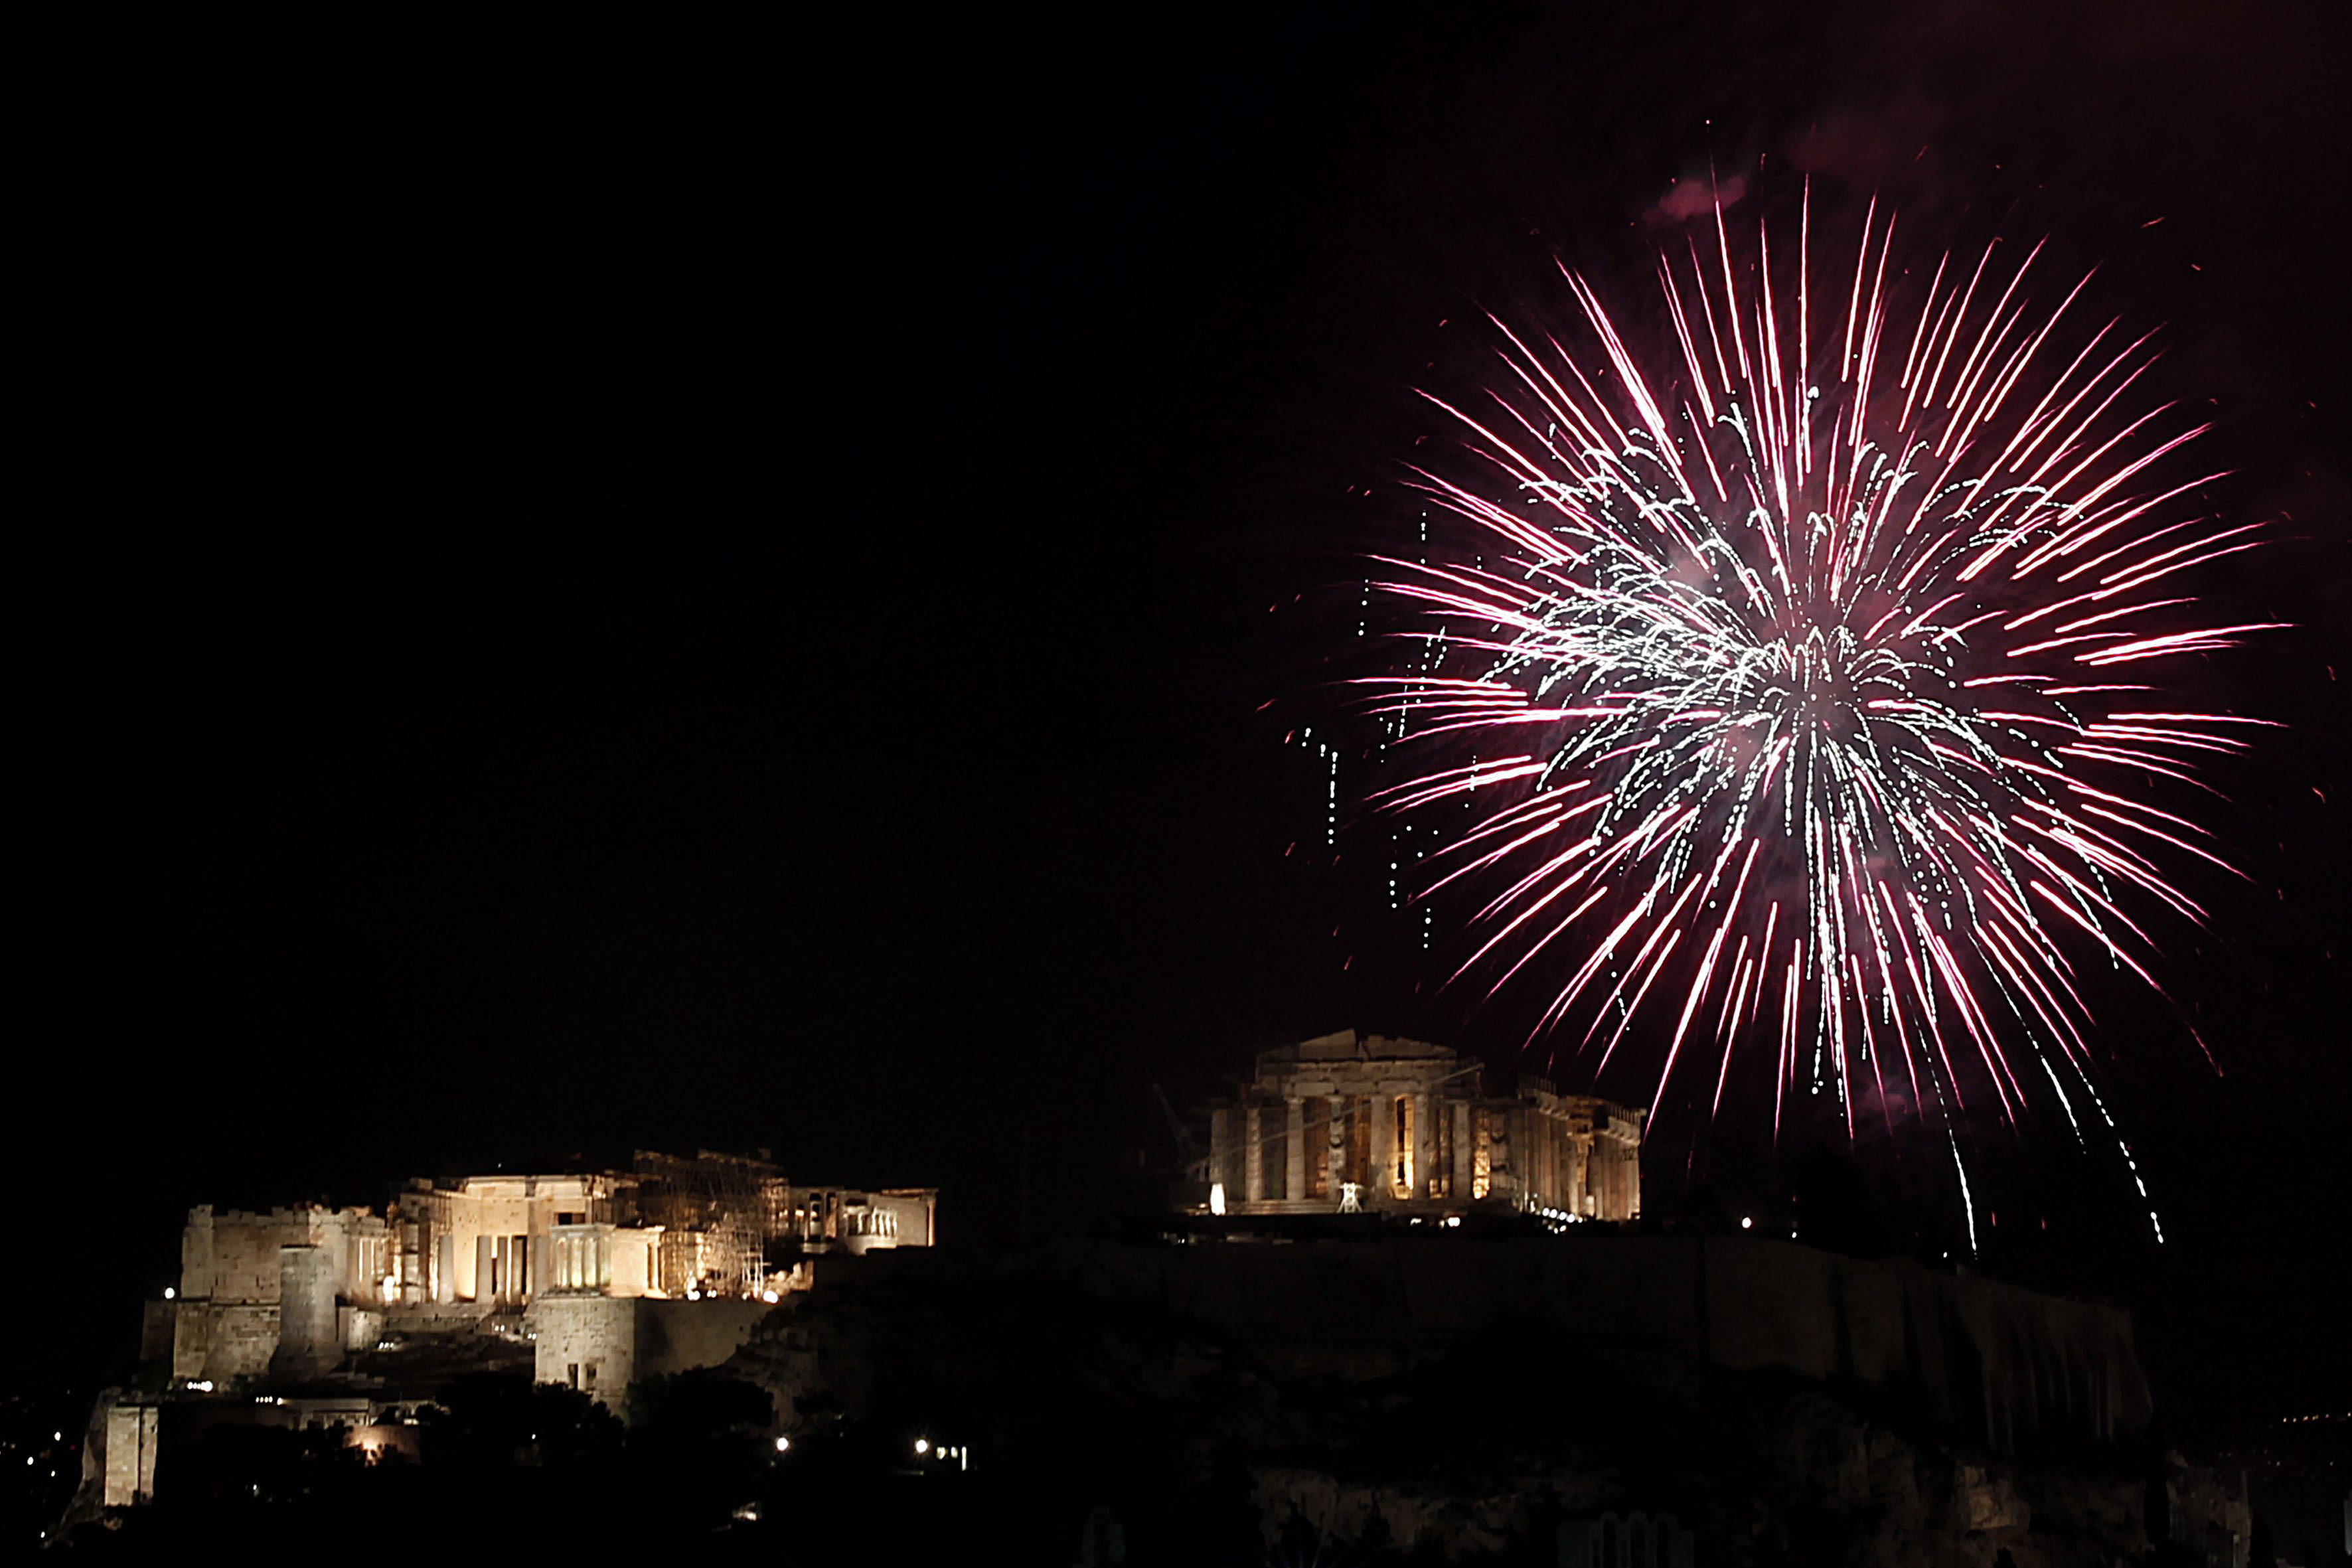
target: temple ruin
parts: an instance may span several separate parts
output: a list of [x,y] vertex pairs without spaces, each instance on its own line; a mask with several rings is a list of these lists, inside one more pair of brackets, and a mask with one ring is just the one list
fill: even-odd
[[812,1257],[936,1243],[935,1189],[866,1190],[790,1183],[769,1159],[703,1152],[688,1157],[639,1151],[628,1171],[412,1179],[394,1194],[384,1211],[311,1205],[250,1213],[195,1206],[183,1233],[180,1280],[163,1301],[149,1302],[143,1350],[181,1384],[225,1385],[244,1378],[319,1378],[380,1343],[475,1331],[519,1315],[516,1331],[530,1338],[550,1313],[579,1315],[578,1300],[765,1301],[806,1285]]
[[1485,1209],[1533,1213],[1555,1222],[1632,1220],[1640,1214],[1639,1152],[1645,1110],[1591,1097],[1564,1095],[1541,1078],[1523,1077],[1506,1088],[1480,1062],[1423,1042],[1344,1031],[1260,1053],[1252,1081],[1212,1111],[1206,1213],[1256,1215],[1381,1211],[1443,1218]]
[[144,1307],[138,1384],[100,1395],[84,1454],[89,1507],[124,1507],[146,1501],[173,1424],[197,1415],[258,1425],[340,1426],[359,1444],[400,1447],[418,1408],[457,1370],[507,1370],[568,1385],[624,1412],[627,1390],[641,1380],[723,1363],[784,1295],[810,1288],[821,1258],[937,1244],[937,1190],[795,1184],[767,1155],[636,1152],[628,1169],[411,1179],[382,1209],[308,1205],[249,1212],[199,1205],[188,1211],[176,1282]]

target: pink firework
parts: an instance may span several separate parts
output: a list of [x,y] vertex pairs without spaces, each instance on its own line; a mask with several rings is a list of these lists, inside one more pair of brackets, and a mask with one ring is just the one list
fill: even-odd
[[2147,338],[2081,320],[2086,277],[2036,306],[2036,258],[1939,259],[1923,289],[1893,258],[1895,222],[1867,212],[1851,265],[1812,277],[1809,202],[1790,258],[1759,225],[1752,260],[1738,259],[1719,208],[1707,244],[1661,256],[1663,363],[1644,363],[1587,281],[1562,268],[1589,353],[1495,319],[1502,374],[1474,406],[1429,400],[1460,424],[1463,460],[1413,471],[1434,509],[1469,526],[1438,531],[1446,559],[1383,561],[1379,591],[1411,604],[1412,671],[1371,680],[1374,709],[1422,770],[1374,799],[1394,811],[1445,813],[1428,888],[1484,889],[1457,979],[1540,990],[1536,1037],[1597,1051],[1600,1070],[1643,1016],[1665,1041],[1659,1094],[1678,1069],[1708,1073],[1718,1109],[1734,1057],[1750,1041],[1777,1054],[1776,1102],[1796,1082],[1860,1100],[1946,1116],[1982,1095],[2013,1119],[2035,1080],[2088,1086],[2084,964],[2151,977],[2149,916],[2205,918],[2173,873],[2200,863],[2228,869],[2207,829],[2150,802],[2152,779],[2194,784],[2197,762],[2239,749],[2250,721],[2164,697],[2165,670],[2264,626],[2213,623],[2189,587],[2200,566],[2254,546],[2257,528],[2200,511],[2207,473],[2184,451],[2207,427],[2132,397],[2153,356]]

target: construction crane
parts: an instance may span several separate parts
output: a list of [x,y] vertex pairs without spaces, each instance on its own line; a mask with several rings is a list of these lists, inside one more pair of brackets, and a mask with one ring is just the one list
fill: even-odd
[[1169,1128],[1187,1180],[1207,1180],[1208,1156],[1200,1152],[1189,1128],[1160,1085],[1154,1081],[1150,1088]]

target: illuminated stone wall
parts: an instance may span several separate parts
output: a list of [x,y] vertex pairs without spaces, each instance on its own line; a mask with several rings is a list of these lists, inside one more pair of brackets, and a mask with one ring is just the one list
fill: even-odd
[[340,1295],[382,1300],[381,1279],[390,1268],[390,1236],[385,1221],[368,1209],[309,1206],[257,1212],[217,1211],[208,1204],[192,1209],[183,1233],[180,1299],[224,1303],[275,1303],[279,1299],[280,1248],[289,1246],[314,1246],[326,1251],[328,1270]]
[[266,1375],[278,1340],[278,1308],[277,1304],[176,1302],[173,1376],[186,1382],[207,1381],[225,1387],[236,1379]]
[[158,1457],[162,1410],[152,1404],[116,1404],[104,1410],[102,1502],[105,1507],[128,1507],[145,1503],[152,1499]]
[[575,1387],[614,1408],[625,1410],[626,1393],[634,1382],[722,1363],[747,1340],[755,1325],[772,1309],[764,1301],[733,1297],[691,1300],[550,1292],[534,1302],[526,1317],[527,1331],[533,1336],[536,1380]]
[[201,1206],[192,1209],[183,1234],[181,1281],[158,1317],[168,1316],[171,1373],[175,1381],[226,1385],[237,1379],[263,1377],[278,1348],[284,1252],[289,1247],[313,1249],[305,1268],[324,1300],[311,1303],[327,1364],[341,1357],[337,1303],[380,1304],[383,1295],[382,1275],[391,1268],[392,1237],[383,1219],[365,1209],[309,1206],[251,1213]]
[[550,1293],[534,1302],[526,1317],[527,1330],[534,1338],[536,1380],[576,1387],[608,1405],[618,1405],[636,1373],[636,1300],[592,1294]]

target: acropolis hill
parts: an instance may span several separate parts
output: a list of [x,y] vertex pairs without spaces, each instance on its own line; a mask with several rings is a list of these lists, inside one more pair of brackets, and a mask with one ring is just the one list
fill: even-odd
[[[938,1552],[977,1539],[957,1509],[989,1509],[1030,1561],[1068,1561],[1071,1539],[1134,1542],[1133,1563],[1193,1561],[1297,1531],[1456,1560],[1592,1563],[1636,1540],[1661,1563],[1803,1561],[1807,1539],[1859,1540],[1853,1563],[2109,1564],[2149,1549],[2148,1523],[2228,1535],[2238,1503],[2151,1454],[2151,1400],[2126,1313],[1906,1260],[1853,1258],[1781,1240],[1641,1220],[1641,1108],[1566,1094],[1425,1043],[1343,1031],[1262,1053],[1206,1117],[1209,1136],[1167,1205],[1110,1234],[1024,1248],[940,1248],[936,1192],[799,1184],[764,1155],[638,1153],[627,1169],[409,1181],[383,1207],[189,1212],[177,1285],[148,1308],[139,1379],[99,1401],[72,1523],[161,1521],[177,1507],[174,1475],[220,1476],[225,1429],[268,1427],[368,1459],[352,1497],[400,1499],[411,1480],[501,1516],[526,1471],[546,1530],[668,1529],[677,1475],[626,1468],[682,1390],[725,1386],[738,1489],[703,1529],[779,1520],[793,1550],[861,1552],[877,1518],[936,1511]],[[549,1422],[604,1421],[608,1467],[562,1478],[561,1452],[519,1439],[496,1466],[444,1443],[453,1392],[488,1373]]]

